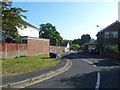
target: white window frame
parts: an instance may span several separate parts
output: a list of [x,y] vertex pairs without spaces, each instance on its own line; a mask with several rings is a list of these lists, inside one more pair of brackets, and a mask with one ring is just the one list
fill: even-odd
[[118,32],[116,30],[114,33],[114,38],[118,38]]
[[[118,38],[118,32],[116,31],[112,32],[105,32],[105,38]],[[110,33],[113,34],[113,37],[110,36]]]

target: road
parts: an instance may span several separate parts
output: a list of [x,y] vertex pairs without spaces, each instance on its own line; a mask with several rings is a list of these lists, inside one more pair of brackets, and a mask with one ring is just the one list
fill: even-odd
[[120,74],[119,70],[118,70],[120,66],[118,63],[108,62],[111,61],[115,61],[114,59],[99,57],[101,56],[87,55],[83,53],[73,52],[75,53],[67,53],[63,54],[63,55],[62,59],[68,59],[72,61],[72,67],[67,71],[59,75],[48,80],[46,80],[40,83],[38,83],[28,87],[26,88],[92,88],[94,90],[99,90],[101,88],[120,88],[120,81],[119,83],[120,77],[119,79]]

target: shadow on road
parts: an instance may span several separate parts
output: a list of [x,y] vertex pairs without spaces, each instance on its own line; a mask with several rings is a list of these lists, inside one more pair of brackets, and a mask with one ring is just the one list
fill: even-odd
[[88,54],[81,52],[77,52],[75,53],[71,53],[62,57],[63,60],[64,58],[71,59],[81,59],[79,60],[84,59],[89,59],[87,60],[92,59],[90,60],[95,59],[96,59],[97,62],[92,64],[95,64],[97,66],[119,66],[120,64],[120,60],[113,58],[109,58],[98,55],[92,54]]
[[[65,83],[65,86],[62,87],[74,88],[95,88],[96,80],[96,78],[97,72],[93,72],[91,73],[87,73],[82,75],[78,74],[70,78],[62,79],[61,78],[60,83]],[[93,89],[93,90],[94,90],[95,89]]]
[[92,63],[95,64],[97,66],[119,66],[120,64],[120,63],[116,62],[118,61],[114,61],[111,59],[105,59],[100,61],[99,61],[96,63]]
[[[68,87],[72,88],[70,87],[75,88],[92,88],[94,90],[94,89],[96,85],[97,77],[97,73],[96,71],[94,72],[87,73],[82,75],[78,74],[70,78],[62,79],[61,78],[60,83],[64,83],[65,87]],[[110,70],[103,70],[99,71],[100,73],[101,78],[100,76],[101,79],[100,80],[100,88],[120,88],[120,80],[119,82],[120,78],[119,79],[120,72],[116,69],[112,69]]]

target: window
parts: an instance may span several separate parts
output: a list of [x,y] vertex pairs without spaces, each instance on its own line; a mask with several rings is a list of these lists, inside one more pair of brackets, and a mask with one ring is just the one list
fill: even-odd
[[109,32],[105,32],[105,38],[109,38]]
[[105,38],[118,38],[118,32],[117,31],[115,32],[105,32]]
[[118,38],[118,32],[114,32],[114,38]]

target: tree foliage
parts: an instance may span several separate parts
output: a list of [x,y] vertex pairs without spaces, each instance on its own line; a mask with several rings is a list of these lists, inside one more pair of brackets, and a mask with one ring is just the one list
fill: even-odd
[[84,44],[89,42],[91,38],[89,34],[84,34],[81,36],[81,40],[82,44]]
[[71,42],[74,44],[83,45],[81,44],[89,43],[89,42],[91,38],[92,37],[88,34],[83,34],[81,37],[81,39],[75,39]]
[[51,23],[47,23],[45,24],[41,24],[40,27],[40,36],[38,37],[43,38],[51,39],[50,40],[50,45],[56,46],[60,46],[63,40],[63,38],[61,37],[59,32],[57,31],[55,25],[54,27]]
[[67,46],[68,42],[71,46],[72,44],[72,40],[65,40],[67,39],[63,40],[61,45],[63,46]]
[[22,15],[23,12],[27,12],[27,10],[24,10],[21,8],[12,7],[12,2],[2,2],[2,30],[6,31],[5,32],[5,34],[9,35],[7,36],[12,36],[14,38],[19,41],[20,40],[19,35],[17,30],[17,26],[19,28],[23,28],[24,27],[25,29],[26,25],[26,24],[22,18],[26,18],[26,16]]
[[70,47],[71,50],[76,50],[80,49],[80,45],[76,44],[72,44]]

